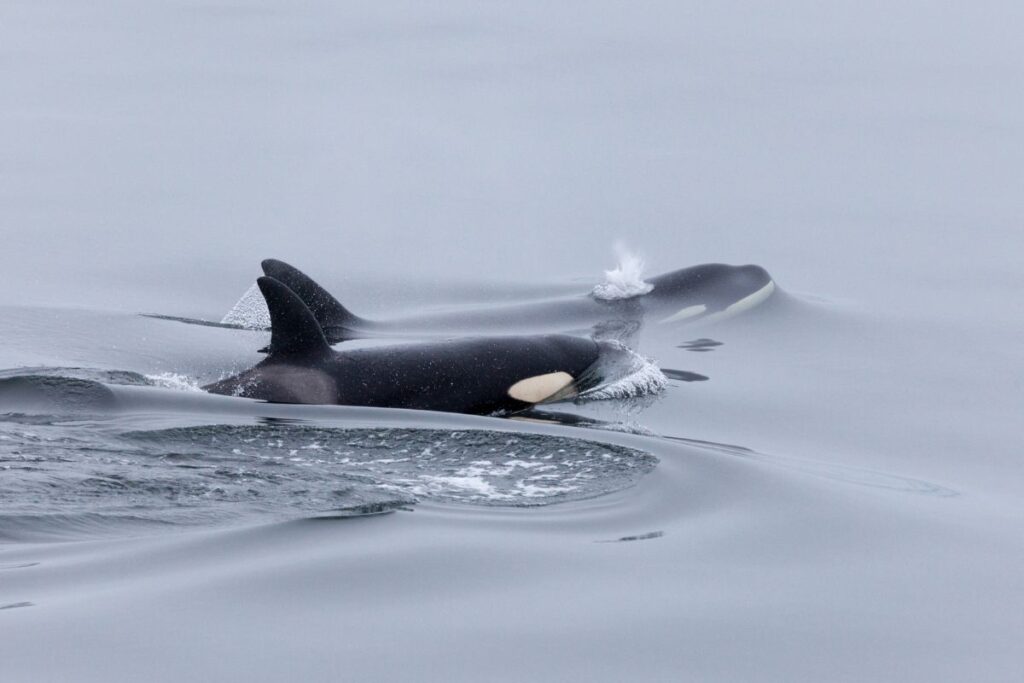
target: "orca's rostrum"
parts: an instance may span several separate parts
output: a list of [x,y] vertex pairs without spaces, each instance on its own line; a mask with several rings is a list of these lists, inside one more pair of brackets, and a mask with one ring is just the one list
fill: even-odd
[[268,307],[271,321],[271,339],[266,359],[247,371],[203,387],[208,392],[283,403],[334,404],[420,409],[481,414],[521,411],[537,404],[571,397],[600,381],[596,367],[601,345],[590,339],[561,335],[481,337],[431,343],[395,345],[334,352],[309,304],[318,305],[314,297],[299,295],[277,279],[267,276],[257,281]]

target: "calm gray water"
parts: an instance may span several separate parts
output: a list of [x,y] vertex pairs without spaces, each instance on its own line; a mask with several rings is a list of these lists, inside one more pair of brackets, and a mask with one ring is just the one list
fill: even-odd
[[[1024,516],[1020,415],[1024,406],[1024,89],[1023,9],[1012,2],[957,8],[924,3],[558,3],[182,2],[9,1],[0,8],[0,214],[4,276],[0,294],[0,675],[2,681],[411,680],[1015,681],[1022,667]],[[762,307],[718,324],[644,324],[633,343],[664,370],[669,386],[625,399],[558,403],[527,420],[329,406],[281,406],[203,394],[196,386],[253,365],[267,335],[140,317],[139,312],[220,320],[252,284],[262,257],[283,258],[309,271],[359,315],[399,318],[550,301],[589,292],[616,263],[616,243],[645,256],[647,276],[703,262],[759,263],[780,288]]]

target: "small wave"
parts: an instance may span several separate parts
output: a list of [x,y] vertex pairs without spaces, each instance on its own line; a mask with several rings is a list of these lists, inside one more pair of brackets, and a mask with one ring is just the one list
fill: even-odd
[[517,421],[548,423],[621,433],[645,436],[658,436],[656,433],[634,421],[627,420],[611,421],[600,420],[569,413],[534,409],[530,411],[511,416],[510,419]]
[[252,284],[221,321],[222,324],[235,325],[249,329],[268,329],[271,325],[269,312],[264,299],[257,285]]
[[32,367],[0,370],[0,412],[8,416],[38,416],[43,413],[50,417],[72,414],[105,412],[118,406],[118,401],[109,386],[154,386],[183,391],[200,392],[201,388],[196,380],[185,375],[169,372],[152,375],[143,375],[136,372],[72,367]]
[[49,542],[71,540],[84,537],[106,537],[151,532],[156,528],[165,527],[175,522],[169,519],[156,519],[144,516],[124,513],[114,514],[86,512],[52,513],[40,511],[30,513],[0,514],[0,542]]
[[668,379],[655,362],[636,353],[620,343],[612,341],[606,341],[602,343],[602,353],[595,370],[603,379],[602,383],[581,393],[578,400],[596,400],[629,399],[660,394],[668,385]]
[[592,294],[595,298],[603,300],[618,300],[627,299],[646,294],[652,291],[655,286],[643,280],[644,260],[638,255],[630,252],[620,245],[616,249],[618,260],[616,268],[604,272],[605,281],[594,288]]
[[112,391],[101,383],[94,380],[54,375],[25,374],[0,378],[0,413],[7,415],[41,414],[58,415],[76,413],[103,412],[117,407],[117,401]]
[[50,366],[32,366],[0,370],[0,378],[34,377],[50,377],[74,379],[99,382],[105,384],[131,386],[147,386],[151,384],[143,375],[130,371],[97,369],[93,368]]
[[871,469],[790,456],[771,455],[740,446],[666,435],[668,439],[746,459],[752,460],[818,477],[866,487],[939,497],[955,497],[960,495],[958,491],[924,480],[892,474]]

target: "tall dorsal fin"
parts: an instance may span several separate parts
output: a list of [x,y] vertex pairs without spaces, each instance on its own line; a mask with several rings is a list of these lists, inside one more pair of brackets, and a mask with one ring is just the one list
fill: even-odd
[[268,359],[284,356],[298,356],[316,358],[329,357],[332,352],[320,326],[309,309],[297,295],[284,284],[272,277],[261,277],[256,281],[266,301],[271,321],[271,338]]
[[305,303],[321,327],[345,327],[363,322],[360,318],[349,311],[321,286],[301,271],[285,262],[274,259],[265,259],[261,264],[264,273],[286,285],[290,289]]

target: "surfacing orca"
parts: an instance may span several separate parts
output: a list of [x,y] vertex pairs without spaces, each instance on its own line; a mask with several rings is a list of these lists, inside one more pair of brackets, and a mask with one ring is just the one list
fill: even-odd
[[305,302],[332,345],[346,340],[423,333],[450,333],[454,331],[494,332],[499,330],[568,331],[599,330],[603,327],[629,326],[648,318],[660,323],[702,319],[708,321],[727,317],[759,305],[771,296],[775,289],[775,283],[765,269],[755,265],[735,266],[720,264],[703,264],[667,273],[647,280],[653,287],[649,293],[627,299],[605,300],[590,294],[559,299],[390,320],[371,320],[355,315],[309,276],[283,261],[268,259],[261,263],[265,275],[282,282]]
[[281,403],[330,404],[406,408],[481,414],[514,413],[538,404],[570,397],[600,382],[596,367],[600,344],[590,339],[560,335],[476,338],[432,343],[385,346],[338,352],[332,350],[310,306],[287,286],[273,277],[260,277],[257,284],[267,303],[271,320],[271,338],[267,358],[246,372],[202,387],[209,392]]

